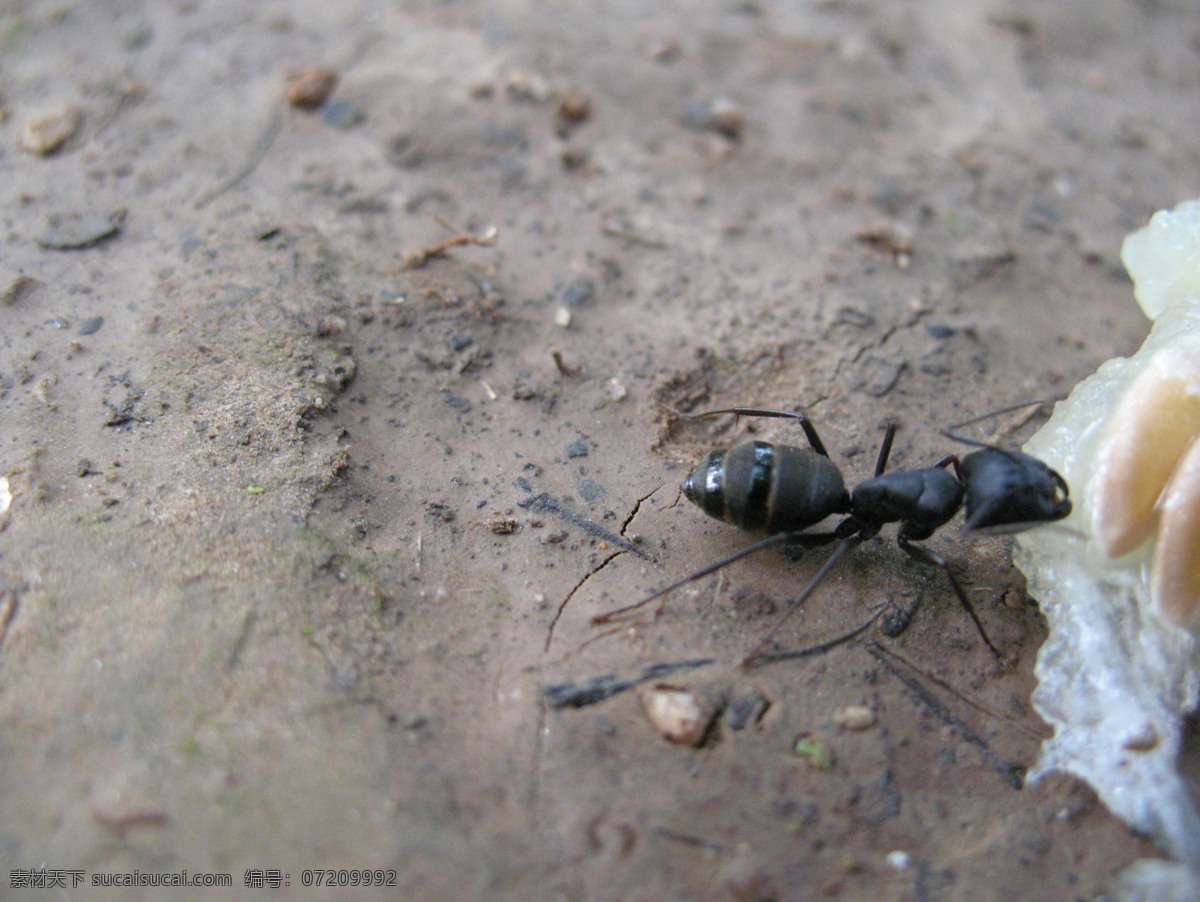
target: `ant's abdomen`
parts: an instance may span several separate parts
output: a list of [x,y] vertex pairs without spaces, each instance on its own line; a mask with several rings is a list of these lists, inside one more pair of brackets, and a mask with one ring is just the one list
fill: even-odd
[[685,496],[711,516],[746,530],[774,533],[799,531],[815,524],[832,514],[846,512],[849,507],[849,497],[840,471],[828,458],[809,449],[755,441],[708,453],[684,480],[682,489]]

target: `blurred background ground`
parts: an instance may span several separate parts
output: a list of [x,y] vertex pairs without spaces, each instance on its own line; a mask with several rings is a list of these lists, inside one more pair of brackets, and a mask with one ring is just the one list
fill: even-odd
[[[1027,705],[1043,625],[1002,540],[969,540],[950,526],[930,544],[953,561],[1009,666],[987,653],[941,576],[910,562],[885,534],[846,559],[785,632],[796,647],[844,634],[881,605],[921,605],[903,636],[847,644],[815,658],[744,671],[735,666],[822,559],[765,552],[675,594],[659,615],[606,632],[587,622],[746,544],[748,538],[677,501],[679,480],[701,452],[749,433],[796,442],[787,422],[675,424],[667,412],[754,404],[808,411],[851,483],[868,475],[885,420],[901,421],[893,464],[917,466],[954,450],[936,429],[1023,400],[1060,397],[1105,359],[1135,350],[1147,330],[1117,257],[1121,239],[1156,210],[1196,195],[1200,22],[1185,2],[625,2],[7,2],[0,6],[0,217],[0,468],[13,494],[0,534],[0,860],[7,869],[231,873],[235,890],[66,888],[52,898],[1093,900],[1128,862],[1152,853],[1070,778],[1014,789],[1011,772],[1034,762],[1045,727]],[[651,730],[634,690],[582,709],[548,708],[545,687],[706,656],[719,663],[666,678],[720,709],[703,747],[672,746]],[[316,65],[340,76],[329,99],[312,111],[285,104],[287,77]],[[398,889],[304,887],[305,869],[394,870]],[[1016,445],[1038,418],[996,422],[992,437]],[[1,897],[49,899],[2,878]],[[845,728],[854,707],[871,709],[866,729]],[[246,889],[247,870],[282,884]],[[930,697],[973,732],[951,728]],[[446,253],[412,256],[458,235]]]

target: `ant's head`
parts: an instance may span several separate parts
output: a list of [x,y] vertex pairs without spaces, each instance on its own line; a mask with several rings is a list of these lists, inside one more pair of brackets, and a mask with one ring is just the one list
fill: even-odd
[[966,526],[971,531],[1002,533],[1021,531],[1065,518],[1072,510],[1068,485],[1061,475],[1040,460],[1024,453],[1004,450],[993,446],[984,446],[982,450],[967,455],[962,461],[961,470],[965,488]]

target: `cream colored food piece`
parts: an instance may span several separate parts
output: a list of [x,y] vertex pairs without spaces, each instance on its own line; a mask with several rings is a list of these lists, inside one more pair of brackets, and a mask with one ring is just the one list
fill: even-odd
[[1046,617],[1050,633],[1038,657],[1033,705],[1054,729],[1029,779],[1057,769],[1085,779],[1109,808],[1182,864],[1174,870],[1150,866],[1129,871],[1129,887],[1118,898],[1193,898],[1200,867],[1200,815],[1177,768],[1183,718],[1196,707],[1200,691],[1199,618],[1195,617],[1200,598],[1200,389],[1200,201],[1155,214],[1149,225],[1126,238],[1121,257],[1134,281],[1136,298],[1155,325],[1135,356],[1107,361],[1057,406],[1050,420],[1023,448],[1059,472],[1071,487],[1076,509],[1063,523],[1020,534],[1014,558]]

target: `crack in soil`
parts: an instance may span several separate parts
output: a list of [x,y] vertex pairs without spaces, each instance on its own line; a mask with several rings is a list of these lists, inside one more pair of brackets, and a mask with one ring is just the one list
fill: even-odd
[[[555,514],[572,523],[599,535],[610,541],[620,549],[607,557],[599,564],[583,576],[567,594],[558,607],[548,628],[544,648],[545,652],[549,650],[557,624],[573,596],[593,577],[624,551],[631,551],[648,560],[654,559],[631,542],[609,531],[576,513],[562,507],[555,499],[544,492],[522,503],[527,506]],[[663,486],[659,486],[638,499],[633,507],[632,512],[623,521],[620,528],[623,533],[641,509],[642,505]]]
[[559,606],[548,628],[546,640],[544,646],[544,651],[548,651],[552,641],[555,628],[570,601],[583,585],[603,569],[613,560],[620,555],[623,551],[616,551],[603,560],[600,564],[583,576],[567,594]]

